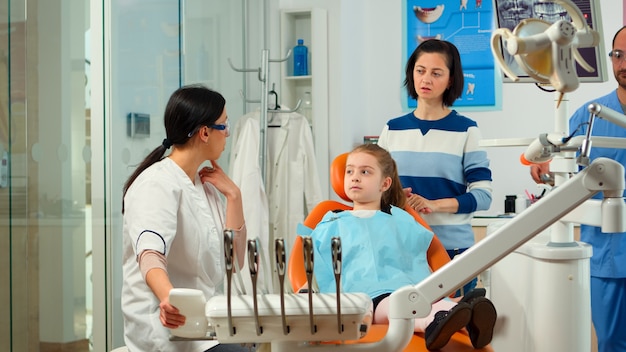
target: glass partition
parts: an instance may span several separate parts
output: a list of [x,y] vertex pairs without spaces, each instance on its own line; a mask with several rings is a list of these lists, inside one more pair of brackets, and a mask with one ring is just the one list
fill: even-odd
[[[129,176],[148,153],[161,144],[166,135],[163,125],[163,112],[170,94],[181,85],[198,83],[221,92],[227,100],[227,109],[231,122],[243,113],[245,107],[241,95],[243,76],[229,68],[227,58],[243,62],[243,45],[242,14],[244,1],[220,0],[182,0],[177,2],[168,0],[137,0],[132,2],[113,0],[111,4],[110,17],[111,48],[107,58],[111,61],[104,64],[110,72],[110,98],[108,122],[110,126],[110,134],[107,138],[110,142],[110,190],[109,194],[111,253],[110,258],[112,306],[111,313],[112,339],[113,347],[123,346],[123,319],[120,308],[122,276],[122,218],[121,213],[123,186]],[[227,171],[229,145],[219,162]],[[142,129],[137,127],[143,125],[148,127]]]
[[[123,344],[123,321],[119,305],[122,279],[121,266],[121,200],[123,184],[134,168],[165,137],[162,119],[164,107],[171,92],[182,84],[201,83],[219,91],[226,97],[229,115],[234,120],[245,112],[246,106],[241,94],[246,80],[257,83],[256,77],[247,77],[229,68],[228,57],[239,65],[245,65],[244,16],[247,1],[217,0],[90,0],[0,0],[0,304],[6,308],[0,315],[0,351],[108,351]],[[228,169],[228,150],[219,162]],[[254,3],[254,14],[265,2]],[[254,16],[252,23],[262,23],[262,17]]]
[[2,262],[0,274],[0,304],[10,308],[3,310],[0,326],[0,351],[49,351],[64,350],[89,351],[91,327],[89,292],[91,284],[89,275],[90,257],[89,212],[90,206],[89,164],[91,156],[90,143],[90,113],[85,93],[89,91],[86,70],[85,36],[89,28],[89,2],[66,0],[49,1],[1,0],[0,5],[0,156],[0,256]]

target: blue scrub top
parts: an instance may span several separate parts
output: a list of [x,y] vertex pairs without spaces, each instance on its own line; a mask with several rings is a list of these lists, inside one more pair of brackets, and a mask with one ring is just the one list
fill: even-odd
[[[591,244],[593,249],[593,253],[590,263],[590,270],[591,276],[607,278],[626,278],[626,233],[603,233],[600,227],[581,225],[581,241]],[[615,90],[604,96],[586,103],[575,112],[570,119],[570,132],[576,131],[576,135],[585,135],[589,125],[582,125],[588,121],[590,115],[586,107],[592,102],[596,102],[620,113],[624,113]],[[602,136],[626,138],[626,129],[603,119],[595,118],[591,136]],[[593,160],[599,157],[606,157],[614,160],[626,166],[626,149],[591,147],[590,159]],[[601,199],[603,195],[599,194],[593,197]]]

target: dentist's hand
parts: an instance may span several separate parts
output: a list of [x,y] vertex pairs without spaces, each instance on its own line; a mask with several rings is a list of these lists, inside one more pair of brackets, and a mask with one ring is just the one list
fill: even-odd
[[176,328],[185,324],[185,316],[181,315],[177,308],[170,304],[169,298],[165,298],[159,305],[160,311],[160,320],[163,326],[169,328]]
[[530,174],[532,178],[535,182],[539,184],[543,183],[547,183],[545,179],[541,178],[546,176],[543,175],[550,175],[550,164],[551,163],[547,162],[546,163],[536,164],[531,164],[530,167]]
[[223,170],[217,163],[218,162],[211,160],[212,168],[206,167],[202,168],[199,172],[200,178],[202,183],[209,182],[217,188],[219,192],[223,194],[228,198],[231,196],[239,197],[240,191],[238,187],[226,174]]

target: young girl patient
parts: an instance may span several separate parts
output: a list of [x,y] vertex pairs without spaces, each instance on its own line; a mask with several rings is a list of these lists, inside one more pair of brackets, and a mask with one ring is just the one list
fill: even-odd
[[[417,284],[431,273],[427,260],[427,253],[433,234],[402,209],[406,202],[406,196],[402,189],[394,160],[387,151],[374,144],[365,144],[355,148],[347,157],[344,185],[345,192],[353,202],[353,210],[328,212],[310,235],[313,241],[315,262],[314,273],[321,292],[335,293],[335,279],[330,249],[332,237],[341,237],[342,261],[341,285],[343,292],[365,292],[373,299],[374,323],[388,323],[389,295],[395,290],[404,286]],[[457,303],[445,298],[433,304],[431,312],[428,317],[415,319],[415,332],[425,333],[426,347],[430,350],[437,350],[446,345],[453,334],[466,327],[474,348],[481,348],[490,343],[497,314],[494,306],[484,295],[484,289],[474,289]]]

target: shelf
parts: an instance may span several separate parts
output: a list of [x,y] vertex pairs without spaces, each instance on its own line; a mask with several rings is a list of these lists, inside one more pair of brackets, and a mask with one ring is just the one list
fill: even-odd
[[281,9],[280,41],[282,53],[294,48],[298,39],[303,39],[309,53],[309,75],[303,76],[293,76],[293,56],[281,65],[281,104],[292,107],[302,98],[305,92],[310,92],[312,98],[311,121],[318,172],[324,198],[329,200],[331,192],[328,178],[330,161],[329,156],[329,143],[328,139],[329,117],[328,89],[329,85],[328,62],[328,27],[327,10],[317,8],[310,9]]
[[295,80],[293,81],[302,80],[310,80],[312,79],[312,75],[306,75],[304,76],[288,76],[284,77],[284,79],[289,80]]

